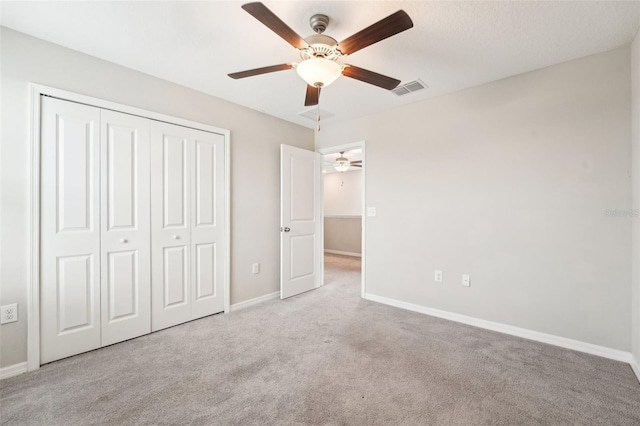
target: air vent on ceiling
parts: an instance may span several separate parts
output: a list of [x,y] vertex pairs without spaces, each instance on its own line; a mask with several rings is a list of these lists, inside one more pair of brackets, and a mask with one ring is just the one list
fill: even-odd
[[418,80],[412,81],[399,86],[391,91],[398,96],[401,96],[427,88],[429,87],[419,79]]
[[409,90],[402,85],[401,85],[392,90],[392,92],[398,96],[402,96],[411,93]]
[[298,114],[300,116],[309,119],[313,121],[317,121],[317,115],[320,114],[322,120],[324,120],[335,116],[336,115],[332,113],[321,108],[320,107],[319,112],[317,107],[313,107],[315,108],[309,109]]

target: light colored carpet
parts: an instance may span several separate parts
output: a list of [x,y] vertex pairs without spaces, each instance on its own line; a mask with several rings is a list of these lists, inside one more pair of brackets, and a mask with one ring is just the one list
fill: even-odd
[[276,300],[227,315],[217,315],[44,366],[38,371],[0,382],[0,415],[3,424],[83,425],[92,424],[228,424],[247,425],[279,424],[408,425],[563,424],[640,425],[640,387],[628,365],[365,301],[359,298],[359,261],[350,257],[328,256],[325,287],[284,301]]

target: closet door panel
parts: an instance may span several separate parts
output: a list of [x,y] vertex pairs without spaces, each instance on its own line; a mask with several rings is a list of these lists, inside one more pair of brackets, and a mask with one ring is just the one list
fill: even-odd
[[217,268],[216,255],[216,243],[207,243],[203,244],[194,244],[196,254],[195,259],[195,274],[196,279],[195,288],[195,301],[197,302],[212,297],[216,297],[216,278],[215,276]]
[[181,245],[181,246],[164,247],[164,268],[163,273],[164,294],[163,307],[167,308],[179,305],[184,305],[188,303],[187,295],[188,293],[188,283],[187,246]]
[[194,259],[192,265],[194,278],[192,295],[193,311],[193,319],[224,311],[224,228],[225,214],[224,205],[225,199],[224,174],[224,136],[207,132],[192,130],[194,149],[192,163],[193,184],[192,188],[192,219],[191,242]]
[[101,317],[102,321],[102,345],[108,345],[151,332],[150,221],[149,120],[139,117],[107,110],[101,110],[101,140],[102,156],[101,169],[102,253]]
[[152,330],[157,330],[191,320],[191,271],[189,266],[191,261],[190,236],[190,185],[189,160],[192,155],[193,145],[189,141],[189,129],[151,120],[151,216],[152,238]]
[[94,255],[80,255],[78,256],[61,256],[57,258],[57,271],[58,313],[57,320],[59,333],[66,333],[95,326],[95,318],[93,314],[95,297],[93,276],[94,266]]
[[100,212],[99,208],[100,186],[100,133],[100,110],[95,108],[43,96],[41,103],[41,232],[40,239],[41,279],[40,286],[41,324],[40,328],[41,352],[41,363],[45,363],[100,347]]
[[[104,311],[107,321],[103,321],[103,325],[131,319],[140,315],[139,296],[141,290],[138,263],[138,254],[136,249],[129,251],[115,251],[107,254],[107,266],[102,268],[106,271],[106,295],[103,299]],[[104,342],[103,345],[110,344],[110,342]]]
[[188,176],[187,172],[188,162],[188,153],[189,143],[185,136],[177,136],[165,133],[162,137],[162,164],[163,168],[162,175],[163,225],[165,229],[187,229],[188,225],[187,219],[188,199]]

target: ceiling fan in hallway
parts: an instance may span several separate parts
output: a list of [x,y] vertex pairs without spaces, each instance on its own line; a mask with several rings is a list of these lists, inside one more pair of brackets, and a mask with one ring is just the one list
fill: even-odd
[[339,157],[333,162],[326,164],[335,168],[335,170],[341,173],[347,171],[350,167],[362,168],[362,160],[349,161],[344,155],[346,151],[341,151]]
[[369,46],[413,27],[413,22],[406,12],[400,10],[377,22],[340,42],[327,35],[323,34],[329,23],[329,16],[315,13],[310,19],[310,24],[315,34],[303,39],[261,2],[244,4],[242,8],[286,41],[298,51],[302,61],[298,63],[291,62],[228,74],[230,78],[239,79],[284,70],[295,69],[298,74],[307,83],[305,106],[318,105],[321,89],[329,85],[341,75],[389,90],[393,89],[399,84],[400,80],[352,65],[338,62],[338,60]]

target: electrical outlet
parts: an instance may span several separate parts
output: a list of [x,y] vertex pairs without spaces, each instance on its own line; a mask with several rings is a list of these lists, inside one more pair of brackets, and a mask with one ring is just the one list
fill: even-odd
[[470,287],[470,275],[464,274],[462,276],[462,285],[466,287]]
[[252,270],[253,274],[258,274],[260,271],[260,263],[254,263],[252,266]]
[[5,305],[0,307],[0,324],[15,322],[18,320],[18,304],[11,304],[9,305]]
[[443,272],[439,270],[435,270],[434,275],[434,281],[437,282],[442,282],[443,280]]

